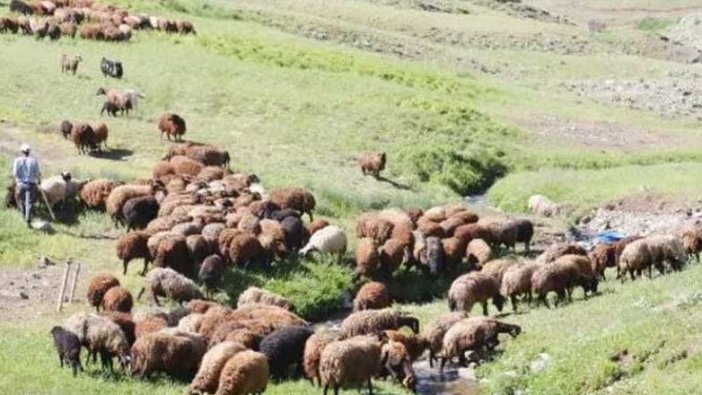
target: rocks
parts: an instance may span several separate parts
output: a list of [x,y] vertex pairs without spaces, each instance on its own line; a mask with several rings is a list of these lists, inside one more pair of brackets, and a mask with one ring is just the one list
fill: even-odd
[[530,363],[530,369],[533,373],[537,373],[544,370],[550,365],[551,359],[548,353],[540,353],[535,360]]

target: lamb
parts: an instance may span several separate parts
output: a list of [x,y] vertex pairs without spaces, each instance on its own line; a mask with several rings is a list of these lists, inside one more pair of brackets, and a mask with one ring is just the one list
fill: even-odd
[[384,152],[380,153],[375,153],[367,152],[359,155],[358,159],[358,163],[364,176],[368,173],[374,176],[376,179],[380,177],[380,172],[385,169],[386,159],[386,155]]
[[150,270],[146,277],[146,283],[139,293],[136,299],[140,299],[141,295],[147,290],[151,295],[156,305],[160,305],[157,296],[161,296],[173,299],[181,304],[194,299],[201,299],[202,295],[195,283],[191,280],[172,269],[161,267]]
[[465,357],[465,352],[470,350],[478,354],[494,349],[499,344],[498,335],[501,333],[507,333],[514,337],[518,336],[522,332],[519,326],[506,323],[492,319],[480,317],[474,317],[461,320],[453,325],[446,333],[443,339],[442,356],[440,369],[442,370],[446,362],[458,357],[461,365],[467,367],[468,361]]
[[517,220],[509,222],[509,227],[515,227],[517,230],[517,235],[516,242],[523,242],[525,246],[525,251],[529,254],[530,248],[531,240],[534,234],[534,225],[530,220],[522,219],[521,220]]
[[238,298],[237,305],[239,307],[252,304],[262,304],[280,307],[290,311],[294,311],[294,307],[290,301],[283,297],[272,292],[255,287],[252,286],[246,289]]
[[361,238],[368,237],[373,239],[380,245],[390,238],[393,228],[393,224],[389,221],[380,217],[375,213],[365,213],[357,218],[356,225],[356,237]]
[[[97,90],[96,96],[102,95],[106,96],[106,103],[110,103],[114,108],[124,114],[125,111],[127,115],[132,108],[132,103],[128,97],[126,97],[124,93],[112,89],[108,90],[102,87]],[[103,110],[105,107],[103,105]]]
[[482,239],[472,239],[468,244],[466,248],[466,255],[467,261],[471,269],[478,270],[482,269],[483,266],[494,257],[493,251],[488,244]]
[[80,55],[72,56],[67,55],[62,53],[61,60],[61,72],[66,73],[70,72],[73,76],[76,74],[79,64],[83,60]]
[[124,93],[124,97],[129,100],[129,101],[134,109],[137,109],[139,100],[146,98],[143,94],[136,90],[130,89],[131,90],[126,90]]
[[347,238],[342,229],[336,226],[330,225],[320,230],[310,237],[308,242],[299,252],[300,256],[305,256],[314,251],[321,253],[334,254],[338,254],[338,259],[340,262],[346,250],[347,244]]
[[103,144],[106,149],[107,147],[108,129],[105,123],[100,123],[92,126],[95,137],[95,143],[99,152],[103,151],[102,150]]
[[420,358],[429,347],[429,343],[428,339],[421,335],[414,334],[410,334],[400,331],[392,330],[388,330],[384,332],[388,339],[403,344],[408,354],[410,361],[413,362]]
[[116,117],[117,113],[121,111],[121,107],[111,102],[107,101],[105,101],[104,103],[103,101],[103,105],[101,108],[100,113],[101,117],[105,112],[109,116]]
[[128,231],[146,228],[149,223],[158,216],[159,205],[154,196],[148,195],[135,197],[126,201],[122,209],[122,213],[119,217],[121,220],[122,224],[126,226]]
[[163,372],[177,378],[186,379],[193,377],[197,370],[201,360],[206,351],[206,341],[200,336],[180,331],[171,332],[165,331],[150,333],[137,339],[131,349],[132,361],[130,368],[131,374],[147,377],[156,372]]
[[321,379],[319,373],[319,366],[322,352],[328,344],[339,339],[339,333],[335,331],[322,331],[313,334],[306,340],[303,357],[303,368],[305,376],[311,381],[314,386],[316,379],[321,387]]
[[127,290],[119,286],[117,286],[109,289],[104,295],[101,306],[104,311],[114,311],[118,312],[129,313],[133,306],[133,299],[131,293]]
[[99,311],[99,307],[101,306],[104,295],[110,288],[120,286],[119,280],[113,276],[108,274],[99,274],[90,279],[86,296],[89,303],[96,308],[96,311]]
[[85,207],[93,209],[104,209],[105,203],[113,188],[117,187],[117,183],[107,179],[96,179],[86,183],[80,191],[79,197],[81,204]]
[[383,309],[381,310],[365,310],[353,313],[346,318],[340,326],[341,338],[347,338],[359,335],[370,334],[384,330],[397,329],[407,325],[414,333],[419,333],[419,322],[416,317],[409,316],[403,313],[389,309]]
[[55,326],[51,329],[50,333],[53,339],[59,358],[61,368],[63,368],[65,362],[71,366],[72,372],[74,377],[76,376],[79,369],[83,371],[80,359],[81,344],[77,335],[59,326]]
[[533,273],[531,281],[532,283],[532,292],[538,294],[538,303],[542,303],[549,307],[546,297],[549,292],[556,292],[558,297],[556,303],[556,307],[566,296],[571,299],[572,288],[576,285],[580,276],[580,272],[577,266],[572,263],[561,264],[553,263],[542,265]]
[[391,340],[382,345],[381,352],[381,368],[380,377],[385,378],[390,375],[405,387],[414,393],[416,392],[416,376],[414,372],[409,354],[403,343]]
[[357,336],[349,339],[332,342],[325,347],[321,354],[319,367],[320,379],[325,395],[330,387],[334,389],[334,395],[338,395],[340,388],[345,385],[367,383],[370,395],[373,391],[371,379],[379,374],[381,365],[381,344],[376,337],[368,336]]
[[330,224],[327,220],[318,218],[310,223],[306,226],[307,230],[307,232],[310,236],[327,226],[331,225]]
[[260,350],[267,358],[271,374],[273,378],[280,379],[284,377],[289,366],[296,365],[301,369],[303,360],[304,348],[307,340],[315,331],[311,328],[306,326],[290,326],[275,330],[264,338],[259,345]]
[[254,351],[247,350],[238,353],[229,359],[222,370],[219,380],[219,386],[215,395],[243,395],[248,394],[263,393],[266,389],[269,373],[269,367],[266,359],[264,355]]
[[468,313],[464,311],[457,311],[455,312],[445,313],[437,318],[436,320],[426,327],[422,335],[428,342],[430,367],[432,367],[443,346],[443,339],[446,332],[456,323],[468,317]]
[[517,297],[519,296],[526,295],[529,305],[532,301],[532,286],[531,279],[533,274],[539,267],[539,265],[535,263],[531,262],[512,266],[503,274],[500,290],[501,295],[510,299],[514,313],[517,311]]
[[55,208],[60,206],[70,199],[74,198],[82,187],[87,183],[87,181],[79,182],[72,180],[72,175],[68,172],[63,172],[57,176],[53,176],[43,180],[39,186],[45,195],[48,204]]
[[353,301],[353,312],[356,312],[369,309],[382,309],[390,306],[390,300],[388,290],[384,284],[379,282],[370,282],[363,285],[357,293]]
[[117,356],[123,368],[129,363],[129,345],[124,333],[117,324],[104,317],[79,313],[72,316],[67,319],[64,324],[65,329],[76,334],[82,345],[89,351],[89,355],[95,360],[98,353],[100,354],[102,367],[109,368],[112,372],[112,358]]
[[293,216],[282,219],[281,226],[283,232],[286,249],[290,251],[297,251],[303,246],[307,237],[305,228],[302,220]]
[[217,344],[205,353],[202,359],[198,372],[188,388],[189,394],[204,393],[214,393],[219,385],[219,378],[222,370],[227,361],[233,356],[238,353],[247,349],[239,343],[229,341]]
[[480,272],[474,272],[460,276],[454,280],[448,292],[448,304],[451,311],[461,310],[466,311],[470,311],[475,303],[482,304],[484,315],[488,316],[488,307],[487,302],[491,298],[496,308],[501,312],[504,304],[504,299],[499,292],[500,282],[491,275]]
[[158,128],[161,133],[161,139],[165,133],[168,140],[171,140],[172,135],[176,141],[182,141],[182,137],[185,133],[187,129],[186,124],[184,119],[178,115],[173,113],[163,113],[159,119]]
[[303,213],[307,213],[311,222],[313,219],[313,214],[316,204],[315,198],[310,192],[298,187],[289,187],[285,188],[278,188],[271,191],[268,199],[282,209],[293,209]]
[[202,264],[200,267],[198,277],[201,282],[205,285],[206,292],[210,294],[218,289],[225,271],[224,261],[217,255],[211,255],[204,259]]

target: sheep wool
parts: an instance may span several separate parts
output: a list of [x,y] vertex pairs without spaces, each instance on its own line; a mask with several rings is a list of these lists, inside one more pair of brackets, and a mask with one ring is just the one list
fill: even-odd
[[241,344],[233,342],[223,342],[211,348],[203,357],[198,372],[188,388],[191,393],[213,393],[218,389],[220,375],[224,366],[231,357],[240,352],[247,350]]
[[237,353],[227,361],[222,370],[219,380],[219,386],[215,395],[243,395],[257,393],[263,393],[266,389],[269,373],[269,365],[264,355],[254,351],[247,350]]

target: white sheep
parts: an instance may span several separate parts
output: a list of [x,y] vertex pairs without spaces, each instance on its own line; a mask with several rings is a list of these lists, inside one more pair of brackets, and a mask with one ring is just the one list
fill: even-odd
[[46,197],[49,205],[53,208],[59,203],[63,203],[68,199],[75,197],[86,182],[79,182],[72,180],[70,173],[64,171],[61,175],[53,176],[46,179],[41,182],[40,187]]
[[124,98],[129,100],[131,102],[132,108],[136,110],[138,106],[138,103],[140,99],[145,99],[144,95],[138,91],[133,89],[129,89],[131,90],[126,90],[124,93]]
[[300,250],[299,254],[305,256],[311,252],[316,251],[321,253],[338,254],[340,261],[346,251],[347,245],[347,237],[343,230],[336,226],[330,225],[318,231],[311,236],[309,242]]

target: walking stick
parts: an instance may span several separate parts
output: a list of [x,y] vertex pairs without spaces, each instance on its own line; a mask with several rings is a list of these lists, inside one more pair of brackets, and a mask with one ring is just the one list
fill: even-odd
[[38,186],[37,188],[42,196],[44,201],[53,220],[56,221],[56,218],[47,198],[43,190]]

